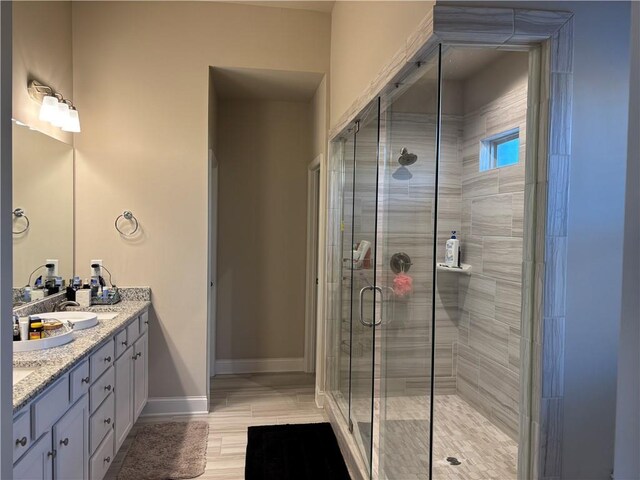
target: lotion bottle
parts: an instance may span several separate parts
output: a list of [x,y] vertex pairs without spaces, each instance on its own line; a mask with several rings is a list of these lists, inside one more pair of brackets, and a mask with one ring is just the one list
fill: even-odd
[[452,235],[450,239],[446,241],[445,254],[445,264],[449,267],[460,267],[460,245],[459,241],[456,237],[456,231],[452,231]]

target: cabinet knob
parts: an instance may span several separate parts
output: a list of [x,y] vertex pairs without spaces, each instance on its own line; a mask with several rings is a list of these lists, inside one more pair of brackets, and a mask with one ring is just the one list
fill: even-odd
[[55,458],[57,454],[57,450],[53,449],[53,451],[48,452],[47,455],[48,457]]
[[81,379],[81,383],[87,383],[87,385],[90,381],[90,377],[88,376],[86,377],[85,377]]
[[112,386],[110,385],[108,385],[103,388],[107,391],[111,391],[112,390]]
[[110,463],[111,459],[111,458],[112,457],[108,456],[104,458],[104,460],[106,463]]
[[128,342],[126,340],[121,342],[123,346],[127,346]]
[[147,325],[150,323],[148,322],[150,321],[146,320],[143,322]]
[[60,441],[60,443],[61,445],[68,446],[69,442],[69,440],[70,439],[66,438]]
[[20,445],[21,446],[23,447],[26,446],[27,442],[27,440],[26,436],[24,436],[20,439],[17,439],[16,442],[16,446]]
[[106,418],[104,421],[105,424],[111,424],[111,418]]
[[104,360],[106,363],[111,362],[112,359],[111,356],[108,356],[104,358]]
[[140,352],[135,355],[138,357],[138,358],[142,356],[142,353]]

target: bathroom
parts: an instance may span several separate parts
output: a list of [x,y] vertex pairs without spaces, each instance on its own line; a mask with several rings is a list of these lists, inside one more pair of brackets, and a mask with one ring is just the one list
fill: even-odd
[[[14,213],[0,224],[2,278],[12,278],[13,291],[3,289],[0,304],[7,318],[41,315],[54,309],[93,313],[98,326],[70,332],[71,343],[37,353],[8,348],[3,332],[0,390],[3,441],[15,447],[2,450],[1,478],[41,478],[34,465],[56,478],[137,478],[146,461],[136,457],[136,438],[164,423],[205,440],[197,460],[202,478],[252,478],[251,447],[258,426],[328,424],[349,478],[606,478],[635,478],[624,451],[635,445],[625,432],[626,386],[634,371],[624,368],[633,334],[626,333],[628,277],[621,277],[627,257],[627,163],[632,156],[633,45],[635,5],[630,2],[350,2],[51,2],[2,3],[1,38],[0,78],[1,184],[3,208]],[[79,113],[80,130],[52,125],[40,117],[43,98],[57,92]],[[88,437],[78,471],[64,470],[64,448],[42,447],[58,441],[63,425]],[[61,304],[74,277],[82,284],[104,281],[87,308],[82,287],[75,294],[79,306]],[[44,422],[38,412],[45,395],[65,396],[65,407]],[[58,277],[66,282],[43,299],[35,284]],[[113,400],[113,414],[94,426]],[[8,384],[12,354],[15,388]],[[606,265],[599,257],[615,245]],[[92,371],[98,353],[105,362]],[[103,397],[90,399],[99,386]]]

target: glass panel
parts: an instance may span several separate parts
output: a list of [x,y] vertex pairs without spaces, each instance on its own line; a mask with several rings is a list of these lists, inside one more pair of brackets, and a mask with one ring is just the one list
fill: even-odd
[[[436,295],[435,370],[433,458],[433,480],[484,478],[517,479],[519,404],[521,288],[523,222],[528,66],[528,53],[482,48],[449,48],[442,56],[442,128],[437,220],[437,245],[436,262],[444,261],[446,244],[455,229],[461,257],[462,269],[437,269]],[[493,144],[493,169],[481,171],[482,155],[479,151],[485,142]],[[513,164],[507,167],[499,159],[509,149]],[[454,190],[447,185],[459,185]]]
[[375,342],[375,324],[377,315],[375,300],[376,271],[375,256],[376,252],[378,160],[379,120],[379,103],[377,99],[360,119],[356,136],[353,217],[352,265],[351,348],[351,418],[356,441],[360,446],[367,463],[371,464],[373,416],[373,385]]
[[414,76],[385,101],[382,117],[384,154],[382,158],[379,192],[380,230],[380,285],[384,291],[383,313],[381,327],[381,355],[379,433],[380,445],[376,479],[429,479],[430,471],[431,398],[433,377],[432,342],[434,259],[434,223],[438,126],[438,104],[439,76],[437,53],[435,57],[420,66]]
[[351,265],[352,261],[353,227],[353,186],[355,158],[355,126],[334,144],[335,153],[339,158],[339,164],[336,170],[341,188],[339,194],[340,200],[333,211],[338,210],[340,214],[335,218],[333,232],[337,239],[336,245],[337,251],[335,256],[340,262],[339,267],[338,288],[334,295],[333,319],[336,330],[335,334],[338,348],[335,353],[335,366],[333,391],[337,403],[344,416],[348,421],[349,415],[351,357],[352,273]]
[[518,163],[519,143],[519,140],[516,136],[516,138],[497,144],[496,163],[497,167],[502,167],[512,165]]

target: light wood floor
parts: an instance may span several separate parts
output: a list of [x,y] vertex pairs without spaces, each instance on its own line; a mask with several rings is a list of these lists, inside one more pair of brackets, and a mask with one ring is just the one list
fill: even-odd
[[115,480],[128,450],[141,424],[150,422],[204,420],[209,423],[209,432],[207,452],[207,463],[205,473],[198,479],[207,480],[217,479],[232,480],[244,480],[244,468],[248,426],[295,423],[315,423],[328,421],[323,409],[316,408],[314,398],[314,376],[302,373],[283,373],[276,374],[231,375],[217,376],[212,380],[210,413],[205,415],[141,418],[132,429],[115,459],[105,478],[109,480]]

